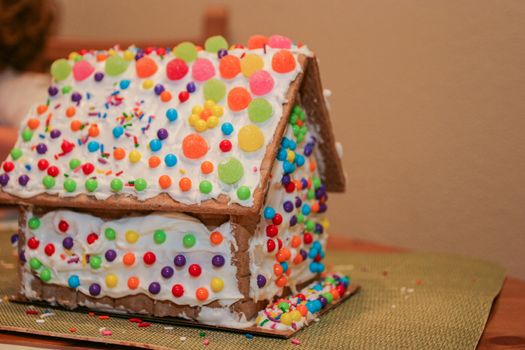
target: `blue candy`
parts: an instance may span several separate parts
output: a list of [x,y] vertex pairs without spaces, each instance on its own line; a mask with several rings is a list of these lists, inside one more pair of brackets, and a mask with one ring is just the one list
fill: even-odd
[[311,209],[309,205],[308,204],[304,204],[301,209],[301,210],[304,216],[305,215],[309,215],[311,211]]
[[71,275],[68,280],[68,286],[75,289],[80,286],[80,280],[78,276],[76,275]]
[[224,135],[230,135],[234,130],[233,125],[231,123],[227,122],[225,123],[223,123],[221,127],[221,130]]
[[296,165],[300,167],[304,165],[305,161],[305,157],[299,154],[296,154],[295,161]]
[[277,159],[281,161],[284,161],[287,157],[287,153],[285,149],[283,148],[281,148],[278,153],[277,155]]
[[157,139],[154,139],[150,141],[150,147],[151,151],[155,152],[160,150],[162,147],[162,143],[161,141]]
[[131,82],[129,81],[131,80],[122,80],[119,85],[121,89],[125,90],[126,89],[128,88]]
[[276,214],[274,209],[271,207],[266,207],[264,210],[264,218],[267,219],[273,219],[275,215]]
[[176,109],[172,108],[171,108],[167,110],[166,115],[167,119],[171,122],[176,121],[178,117],[178,113]]
[[90,141],[87,146],[90,153],[91,152],[95,152],[99,150],[100,146],[100,144],[96,141]]
[[123,135],[124,131],[124,128],[121,126],[117,126],[113,128],[112,132],[114,137],[117,138],[118,138]]
[[165,156],[165,162],[168,167],[172,167],[176,165],[177,163],[177,157],[173,154],[169,154]]

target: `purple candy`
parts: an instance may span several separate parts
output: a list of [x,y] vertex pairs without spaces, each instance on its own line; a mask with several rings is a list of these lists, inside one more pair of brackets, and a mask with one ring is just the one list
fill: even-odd
[[74,240],[70,237],[65,237],[63,240],[62,244],[64,248],[69,250],[70,249],[72,248],[74,244]]
[[96,72],[98,73],[95,73],[94,77],[95,81],[99,82],[103,80],[104,76],[105,75],[101,72]]
[[17,243],[19,239],[19,235],[17,233],[13,234],[10,238],[11,242],[11,244],[13,244]]
[[156,84],[154,88],[154,92],[158,95],[160,95],[165,89],[163,85],[161,84]]
[[319,207],[319,209],[318,213],[322,213],[326,212],[327,208],[326,204],[322,203],[321,203]]
[[160,284],[157,282],[153,282],[149,285],[148,290],[151,294],[158,294],[160,292],[161,288]]
[[225,260],[223,256],[221,255],[216,255],[212,258],[212,262],[213,266],[217,267],[221,267],[225,264]]
[[53,129],[50,133],[50,135],[52,139],[56,139],[56,138],[60,137],[61,133],[61,131],[57,129]]
[[4,173],[0,175],[0,185],[5,186],[8,184],[10,178],[9,175]]
[[228,55],[228,51],[225,49],[221,49],[216,53],[218,54],[218,58],[220,59],[227,55]]
[[196,86],[194,82],[189,82],[186,87],[186,90],[190,93],[192,93],[196,91]]
[[161,128],[157,131],[157,135],[160,140],[163,140],[167,138],[169,134],[167,130],[165,128]]
[[308,157],[312,154],[313,150],[313,144],[309,143],[304,147],[304,154],[307,158]]
[[298,197],[296,197],[295,200],[295,204],[296,208],[300,208],[302,205],[302,200]]
[[287,212],[289,213],[293,211],[294,207],[293,203],[290,201],[285,201],[283,204],[283,209]]
[[294,214],[290,219],[289,224],[291,226],[295,226],[297,223],[297,218]]
[[82,99],[82,95],[80,93],[76,92],[74,92],[71,96],[71,100],[74,102],[78,102]]
[[142,51],[138,51],[135,56],[135,60],[137,61],[143,57],[144,56],[144,52]]
[[116,250],[110,249],[105,253],[105,257],[108,262],[111,262],[115,260],[117,256]]
[[19,184],[22,186],[26,186],[29,181],[29,176],[28,176],[24,174],[25,175],[21,175],[18,179]]
[[97,283],[94,283],[90,285],[89,289],[89,293],[94,296],[98,296],[100,294],[101,290],[101,286]]
[[37,153],[38,152],[40,154],[44,154],[46,153],[48,148],[46,147],[48,146],[43,143],[41,143],[36,146]]
[[186,263],[186,259],[184,255],[183,255],[180,254],[175,257],[174,262],[175,266],[179,267],[183,267]]
[[162,277],[166,278],[170,278],[172,277],[174,273],[174,269],[173,268],[169,266],[166,266],[162,268],[161,273]]
[[287,174],[283,176],[281,180],[281,183],[285,186],[289,184],[291,180],[290,176]]
[[50,86],[48,89],[48,93],[50,96],[54,96],[58,94],[59,91],[57,87],[55,86]]
[[306,251],[303,248],[302,250],[301,248],[300,253],[303,259],[303,261],[307,259],[308,255]]
[[301,181],[301,185],[303,189],[306,189],[308,185],[308,181],[304,178],[302,178]]
[[265,285],[267,281],[266,280],[265,276],[261,275],[258,275],[257,278],[257,284],[259,288],[263,288]]
[[320,223],[316,223],[315,230],[316,233],[321,234],[324,232],[324,228],[323,227]]
[[327,304],[328,303],[326,298],[322,296],[321,296],[317,299],[321,302],[323,309]]

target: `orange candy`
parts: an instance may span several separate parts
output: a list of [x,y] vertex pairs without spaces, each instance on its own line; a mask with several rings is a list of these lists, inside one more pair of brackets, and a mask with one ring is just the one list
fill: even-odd
[[186,136],[183,140],[182,144],[183,152],[186,157],[190,159],[197,159],[203,157],[208,151],[208,145],[205,139],[201,135],[194,133]]
[[93,137],[97,137],[98,136],[100,132],[97,124],[92,124],[94,125],[91,125],[88,131],[89,136]]
[[319,211],[320,207],[319,203],[317,202],[313,203],[311,206],[311,210],[313,213],[317,213]]
[[213,245],[218,245],[223,241],[223,237],[221,233],[217,231],[213,231],[210,236],[210,240]]
[[40,121],[39,120],[35,118],[32,118],[28,120],[27,124],[29,128],[33,130],[37,129],[40,123]]
[[276,52],[272,58],[272,67],[275,72],[282,73],[286,73],[290,72],[294,70],[296,66],[296,62],[294,56],[290,51],[286,50],[281,50]]
[[46,112],[48,108],[47,105],[39,105],[37,108],[37,112],[38,114],[42,114]]
[[275,275],[277,276],[281,276],[283,273],[283,267],[279,264],[274,264],[273,269]]
[[203,301],[207,299],[209,295],[208,289],[201,287],[196,290],[196,297],[199,301]]
[[307,315],[308,311],[307,307],[305,305],[301,304],[299,304],[298,306],[297,304],[296,310],[300,312],[300,313],[304,318]]
[[296,255],[293,260],[293,263],[296,264],[296,265],[301,263],[302,261],[303,263],[303,259],[301,255],[302,254],[296,254]]
[[161,175],[159,178],[158,183],[159,181],[159,185],[162,189],[166,189],[170,187],[172,183],[170,176],[166,175]]
[[300,236],[296,235],[295,234],[292,238],[291,242],[291,246],[294,248],[296,248],[300,246],[302,241]]
[[286,260],[290,259],[291,255],[291,253],[288,249],[283,247],[277,252],[276,257],[277,261],[282,262],[286,261]]
[[76,109],[73,107],[68,107],[66,110],[66,116],[69,118],[73,117],[76,113]]
[[96,57],[96,59],[98,62],[105,61],[107,59],[107,55],[103,54],[98,54]]
[[241,71],[240,59],[236,56],[232,55],[226,55],[220,60],[219,65],[219,71],[222,78],[227,79],[232,79],[238,75]]
[[331,292],[332,295],[334,300],[336,300],[340,298],[340,295],[337,289],[333,289]]
[[70,125],[71,130],[73,131],[77,131],[81,129],[82,125],[82,123],[78,120],[73,120]]
[[204,161],[201,165],[201,170],[203,174],[209,174],[213,172],[214,168],[213,163],[212,163],[209,161]]
[[129,252],[123,256],[123,262],[126,266],[130,266],[134,264],[135,262],[135,255],[133,253]]
[[162,102],[169,102],[172,98],[172,96],[170,92],[168,91],[163,91],[160,96]]
[[137,76],[140,78],[146,78],[151,76],[155,74],[157,70],[157,65],[154,60],[147,56],[144,56],[136,62],[136,66],[135,64]]
[[116,148],[113,153],[114,158],[118,160],[121,160],[125,158],[126,154],[125,150],[122,148]]
[[296,190],[300,191],[301,189],[302,191],[302,182],[299,180],[294,180]]
[[254,35],[249,38],[247,45],[250,50],[262,48],[267,44],[268,40],[269,39],[265,36],[261,35]]
[[285,276],[281,276],[275,281],[277,282],[275,282],[277,286],[282,288],[283,287],[286,285],[287,281],[286,277]]
[[249,92],[245,88],[241,87],[234,87],[228,94],[228,104],[229,108],[233,111],[239,111],[244,109],[248,106],[251,101],[251,96]]
[[311,172],[315,171],[316,167],[316,166],[315,162],[311,160],[310,163],[310,170]]
[[151,156],[148,161],[148,163],[150,168],[155,168],[159,166],[161,162],[160,158],[157,156]]
[[127,284],[129,288],[133,290],[139,287],[140,281],[138,277],[133,276],[129,278]]
[[179,184],[180,189],[184,192],[186,192],[190,190],[192,185],[192,183],[190,179],[186,177],[184,177],[180,179]]

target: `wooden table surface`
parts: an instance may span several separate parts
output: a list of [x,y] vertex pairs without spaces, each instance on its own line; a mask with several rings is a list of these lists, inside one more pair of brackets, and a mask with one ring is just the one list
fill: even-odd
[[[516,278],[508,277],[505,281],[501,292],[494,304],[487,324],[478,346],[477,350],[498,349],[525,349],[525,281]],[[99,344],[62,339],[28,335],[22,335],[11,332],[0,332],[0,349],[5,348],[1,344],[10,344],[30,347],[68,349],[102,349],[107,347],[103,344]],[[351,240],[347,238],[332,236],[329,241],[329,250],[345,250],[357,252],[383,253],[390,252],[403,252],[408,250],[363,241]],[[111,345],[111,349],[132,349],[127,347]]]

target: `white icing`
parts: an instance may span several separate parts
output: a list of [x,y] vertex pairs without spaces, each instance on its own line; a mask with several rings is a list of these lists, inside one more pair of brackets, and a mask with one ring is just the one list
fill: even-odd
[[335,145],[338,157],[341,159],[343,158],[343,153],[344,151],[343,146],[341,142],[336,142]]
[[[44,266],[37,273],[44,267],[50,268],[52,272],[50,283],[68,287],[68,278],[75,273],[80,279],[79,291],[89,296],[89,286],[93,283],[98,283],[103,291],[97,297],[109,296],[113,299],[131,295],[144,294],[155,300],[168,300],[181,305],[203,305],[218,299],[224,305],[229,305],[243,298],[238,289],[236,274],[237,268],[232,262],[232,249],[234,240],[230,223],[226,222],[213,230],[222,233],[223,241],[218,245],[212,245],[209,238],[210,230],[199,221],[185,214],[166,214],[156,213],[146,216],[131,217],[105,222],[99,218],[91,215],[62,210],[47,213],[40,218],[40,227],[32,231],[28,226],[23,228],[27,240],[34,236],[41,242],[36,250],[25,247],[25,272],[31,273],[29,262],[31,258],[38,258]],[[99,255],[102,259],[102,266],[98,269],[92,269],[86,261],[86,255]],[[196,245],[190,248],[184,248],[182,241],[183,236],[190,232],[196,236]],[[209,287],[213,277],[220,277],[224,282],[224,289],[216,293]],[[195,292],[198,287],[206,287],[209,292],[209,298],[203,302],[196,299]],[[166,241],[160,245],[153,241],[154,230],[163,229],[166,233]],[[144,263],[142,257],[148,250],[156,254],[156,261],[151,267]],[[125,266],[121,260],[126,252],[133,252],[136,259],[133,266]],[[139,240],[133,244],[126,241],[124,233],[131,229],[139,234]],[[191,277],[187,268],[192,264],[199,264],[203,270],[199,277]],[[106,286],[105,278],[109,273],[118,276],[118,283],[116,287],[110,288]],[[127,285],[128,277],[135,276],[140,279],[140,286],[132,291]],[[174,266],[174,257],[179,254],[186,256],[186,264],[183,268]],[[225,264],[221,267],[213,267],[212,257],[218,254],[224,256]],[[109,248],[117,251],[117,258],[112,262],[108,262],[103,255]],[[117,233],[115,241],[106,240],[104,232],[107,227],[113,228]],[[67,236],[74,238],[74,247],[68,251],[63,248],[62,241]],[[173,284],[181,284],[184,288],[183,296],[176,298],[172,293]],[[159,282],[162,290],[157,294],[150,294],[148,289],[150,282]],[[165,265],[174,268],[173,277],[166,279],[161,274],[161,270]],[[57,226],[62,219],[70,225],[67,234],[61,233]],[[49,242],[55,245],[55,253],[51,256],[44,254],[44,248]],[[88,244],[86,237],[93,232],[100,236],[94,244]],[[26,294],[31,292],[29,281],[24,283]],[[26,217],[31,218],[31,212],[26,212]],[[72,260],[78,259],[78,263],[67,262]]]
[[[53,84],[60,89],[65,86],[72,86],[72,92],[82,93],[82,99],[76,109],[76,114],[72,119],[65,116],[66,109],[73,104],[70,99],[72,94],[60,94],[50,98],[49,111],[38,117],[35,104],[22,123],[22,130],[30,118],[40,119],[40,125],[29,142],[24,142],[20,136],[15,146],[23,151],[23,156],[15,161],[10,155],[7,160],[15,162],[15,169],[9,173],[10,181],[2,190],[20,197],[27,198],[43,193],[55,194],[61,197],[69,197],[84,193],[102,200],[111,196],[110,183],[117,173],[122,172],[119,177],[125,184],[138,178],[147,180],[147,189],[141,192],[136,191],[133,186],[125,186],[121,193],[135,196],[140,200],[151,198],[163,192],[180,202],[190,204],[217,197],[221,194],[229,195],[231,201],[246,206],[253,205],[253,199],[239,200],[235,191],[241,186],[248,186],[252,194],[260,182],[260,166],[267,146],[271,141],[282,112],[282,106],[290,84],[302,70],[298,63],[292,72],[284,74],[274,73],[271,67],[271,60],[277,49],[267,47],[266,49],[249,50],[239,49],[231,50],[228,54],[240,56],[246,53],[259,55],[264,60],[264,67],[273,77],[275,84],[271,92],[263,96],[273,106],[273,115],[268,121],[258,125],[265,136],[264,145],[257,152],[245,153],[237,146],[237,133],[242,127],[251,123],[246,109],[239,112],[230,112],[225,98],[218,103],[225,111],[218,126],[201,133],[208,143],[209,151],[203,158],[196,160],[188,159],[182,154],[181,145],[183,137],[196,131],[189,125],[188,119],[194,106],[204,104],[203,83],[195,81],[197,89],[186,102],[180,103],[177,96],[192,80],[192,63],[188,64],[189,72],[182,80],[168,81],[166,74],[166,63],[175,57],[170,54],[163,59],[155,53],[148,55],[158,64],[158,71],[149,78],[156,84],[161,84],[172,93],[172,100],[167,103],[162,102],[153,89],[145,90],[142,86],[143,79],[138,78],[135,71],[135,60],[131,61],[125,73],[113,78],[106,74],[101,82],[96,82],[92,75],[82,82],[75,81],[72,73],[66,80]],[[101,152],[88,152],[87,143],[81,146],[77,142],[88,136],[89,124],[81,131],[74,132],[69,128],[72,120],[98,124],[100,136],[88,139],[98,141],[111,156],[105,159],[106,165],[99,161]],[[217,165],[222,159],[232,156],[240,160],[244,167],[244,177],[232,186],[220,181],[217,174]],[[138,147],[134,147],[133,138],[123,136],[116,140],[112,133],[113,128],[120,124],[116,119],[124,113],[132,114],[135,108],[145,113],[141,120],[136,116],[131,119],[132,124],[125,132],[138,137]],[[215,67],[215,77],[226,84],[228,92],[232,87],[240,86],[249,89],[249,80],[241,73],[231,80],[221,79],[219,72],[217,55],[201,50],[197,57],[210,59]],[[47,171],[40,171],[37,166],[38,160],[43,158],[49,160],[50,164],[58,166],[60,173],[53,188],[45,189],[41,182]],[[156,139],[158,128],[166,128],[170,136],[162,142],[162,149],[154,153],[149,150],[149,140]],[[95,171],[87,176],[78,167],[75,172],[69,169],[68,163],[75,157],[83,163],[90,162],[95,166]],[[105,62],[97,62],[95,53],[87,53],[83,58],[95,67],[95,72],[104,72]],[[55,161],[54,156],[61,153],[61,144],[64,139],[75,144],[73,151]],[[59,129],[63,135],[53,140],[45,130],[47,117],[50,112],[53,116],[50,122],[50,129]],[[85,180],[96,175],[99,187],[91,194],[84,189]],[[76,191],[68,192],[63,189],[64,173],[77,182]],[[208,175],[201,174],[200,165],[205,159],[215,164],[215,171]],[[165,174],[169,175],[173,181],[171,187],[165,190],[159,188],[158,177]],[[191,191],[182,192],[177,183],[182,177],[189,177],[193,183]],[[123,99],[121,105],[108,107],[108,97],[116,91]],[[210,194],[201,193],[198,187],[201,180],[208,180],[214,185]],[[126,151],[126,158],[117,162],[112,155],[114,147],[123,147]],[[169,152],[177,155],[178,163],[170,168],[165,165],[164,158]],[[235,131],[229,136],[222,135],[220,125],[231,121]],[[161,165],[154,169],[148,167],[148,158],[154,154],[161,158]],[[232,141],[233,149],[225,153],[220,150],[219,143],[226,138]],[[141,160],[134,164],[127,159],[132,149],[138,150],[142,156]],[[170,107],[178,110],[178,119],[171,123],[166,117],[166,112]],[[306,47],[298,48],[294,46],[291,50],[296,60],[299,54],[312,55]],[[39,155],[34,147],[40,143],[46,144],[48,148],[46,155]],[[18,177],[25,173],[31,178],[25,187],[19,186]],[[122,80],[130,80],[130,86],[123,91],[118,85]]]
[[228,308],[213,308],[205,306],[201,308],[197,317],[196,320],[204,324],[221,326],[235,328],[244,328],[248,327],[253,326],[254,322],[253,321],[248,321],[243,313],[238,313],[233,311]]

